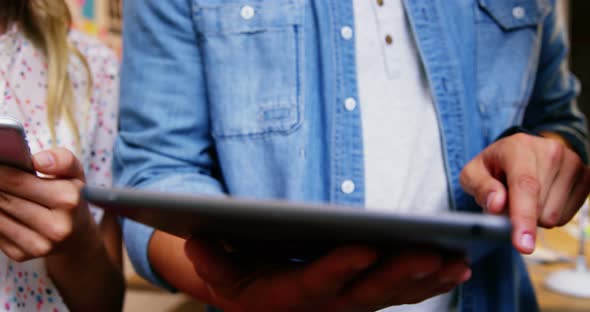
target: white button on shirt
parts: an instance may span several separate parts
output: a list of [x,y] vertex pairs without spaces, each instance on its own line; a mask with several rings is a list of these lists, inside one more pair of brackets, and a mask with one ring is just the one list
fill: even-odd
[[246,5],[242,7],[240,13],[241,17],[246,20],[249,20],[253,18],[255,14],[255,11],[253,7],[249,5]]
[[349,26],[345,26],[341,28],[341,35],[343,39],[348,40],[352,39],[353,35],[353,29]]
[[350,194],[354,192],[355,188],[355,185],[353,181],[349,180],[345,180],[341,185],[341,191],[346,194]]
[[517,6],[513,8],[512,13],[513,17],[514,17],[517,19],[521,19],[525,17],[526,13],[525,9],[524,8],[520,6]]
[[345,108],[347,111],[351,111],[355,110],[355,109],[357,105],[357,101],[353,98],[347,98],[344,103]]

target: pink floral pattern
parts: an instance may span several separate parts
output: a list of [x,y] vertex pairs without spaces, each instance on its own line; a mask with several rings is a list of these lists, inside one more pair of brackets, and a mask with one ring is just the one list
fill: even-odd
[[[81,151],[77,153],[74,135],[65,121],[59,120],[56,124],[57,140],[56,145],[70,149],[81,159],[85,167],[87,183],[94,185],[111,186],[111,177],[112,147],[116,135],[118,102],[118,61],[115,54],[96,40],[87,37],[73,30],[70,35],[70,40],[86,58],[90,66],[93,91],[89,100],[87,94],[89,81],[82,62],[77,57],[72,57],[69,69],[76,100],[75,116],[80,132]],[[45,100],[47,88],[47,63],[42,53],[28,41],[15,26],[8,32],[0,36],[0,73],[0,115],[7,116],[20,120],[24,126],[32,153],[38,152],[53,146],[46,118]],[[68,311],[57,290],[48,275],[43,258],[21,263],[14,262],[0,252],[0,311]],[[95,221],[100,222],[103,212],[99,209],[91,208]]]

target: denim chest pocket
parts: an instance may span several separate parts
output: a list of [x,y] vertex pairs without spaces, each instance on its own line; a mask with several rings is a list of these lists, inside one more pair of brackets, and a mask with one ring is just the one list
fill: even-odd
[[552,8],[546,0],[478,0],[475,6],[477,99],[480,110],[483,114],[495,115],[499,112],[511,119],[508,123],[515,123],[521,118],[532,91],[539,60],[544,20]]
[[215,138],[226,138],[275,134],[287,134],[298,129],[303,119],[303,107],[301,91],[302,77],[301,70],[303,59],[303,36],[302,32],[303,10],[303,0],[193,0],[193,17],[201,48],[210,114],[212,132]]

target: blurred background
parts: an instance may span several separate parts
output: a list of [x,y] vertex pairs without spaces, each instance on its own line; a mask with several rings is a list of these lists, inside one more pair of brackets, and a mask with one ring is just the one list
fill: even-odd
[[66,0],[70,5],[74,21],[74,27],[86,33],[97,37],[107,44],[120,54],[121,50],[122,11],[122,0]]
[[[583,86],[583,90],[579,99],[579,103],[586,116],[590,116],[590,86],[587,85],[590,83],[590,20],[587,15],[590,9],[590,1],[574,0],[569,1],[563,0],[558,0],[563,2],[564,6],[569,9],[570,38],[572,47],[570,56],[571,58],[571,68],[581,81]],[[584,88],[585,85],[589,87]]]
[[[562,229],[548,231],[541,229],[538,252],[531,257],[527,257],[527,262],[540,304],[543,312],[573,312],[590,311],[590,299],[584,299],[565,296],[548,290],[544,285],[547,276],[556,271],[573,268],[575,256],[578,252],[579,248],[577,241],[580,231],[576,223],[579,217]],[[586,17],[590,9],[590,1],[576,0],[557,0],[561,14],[565,15],[568,25],[571,44],[571,52],[570,57],[571,69],[581,81],[583,87],[579,102],[581,109],[585,112],[586,116],[590,116],[590,91],[586,91],[585,85],[590,90],[590,18]],[[100,39],[121,55],[122,0],[68,0],[71,6],[75,22],[74,27]],[[202,305],[183,295],[164,292],[149,285],[135,274],[127,259],[126,264],[126,273],[129,289],[126,301],[125,311],[162,311],[166,312],[203,311]],[[590,289],[590,284],[584,286]],[[590,233],[587,228],[585,233]]]

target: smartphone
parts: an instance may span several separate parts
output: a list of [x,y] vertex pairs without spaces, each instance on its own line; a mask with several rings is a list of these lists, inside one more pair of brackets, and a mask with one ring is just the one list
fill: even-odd
[[18,120],[8,117],[0,116],[0,164],[12,166],[21,170],[35,174],[30,150],[23,126]]

